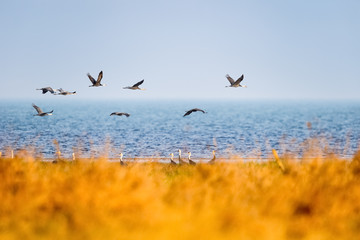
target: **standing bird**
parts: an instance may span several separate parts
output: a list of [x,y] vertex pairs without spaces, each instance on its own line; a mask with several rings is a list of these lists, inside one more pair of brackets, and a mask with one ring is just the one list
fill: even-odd
[[230,83],[230,86],[225,86],[228,87],[245,87],[245,88],[248,86],[244,85],[240,85],[241,81],[244,79],[244,75],[240,75],[242,76],[236,80],[236,81],[227,74],[225,77],[227,78]]
[[131,114],[120,112],[114,112],[110,114],[110,116],[115,115],[120,116],[125,115],[127,117],[131,116],[129,115]]
[[76,91],[72,92],[65,91],[61,88],[57,90],[60,92],[56,94],[55,92],[55,95],[65,95],[63,96],[68,95],[75,95],[76,93]]
[[93,87],[106,86],[105,84],[101,84],[101,81],[103,77],[103,72],[101,71],[98,76],[97,80],[95,82],[95,79],[88,73],[87,75],[90,80],[92,83],[93,84],[88,87]]
[[52,115],[53,111],[53,110],[49,112],[43,112],[39,107],[34,104],[32,104],[32,105],[38,113],[38,114],[33,115],[36,116],[41,116]]
[[181,151],[179,148],[178,152],[179,152],[178,162],[179,160],[179,165],[188,164],[187,162],[181,159]]
[[196,161],[195,163],[192,159],[191,161],[191,152],[188,152],[188,161],[190,165],[196,165]]
[[144,81],[144,79],[140,81],[132,86],[124,87],[122,88],[124,89],[139,90],[146,90],[139,87]]
[[120,153],[120,165],[123,166],[127,166],[127,162],[126,164],[123,160],[123,153]]
[[52,89],[54,88],[48,87],[44,87],[46,88],[35,89],[38,90],[42,90],[42,94],[44,94],[48,92],[49,92],[53,94],[56,92]]
[[208,160],[208,164],[214,164],[216,159],[215,152],[215,150],[212,151],[213,157],[209,162]]
[[205,115],[206,112],[204,110],[196,108],[195,108],[193,109],[192,109],[186,112],[183,117],[184,117],[191,114],[193,112],[200,111],[204,113]]
[[173,165],[177,165],[177,164],[174,160],[174,158],[173,160],[174,154],[172,153],[170,153],[170,164]]

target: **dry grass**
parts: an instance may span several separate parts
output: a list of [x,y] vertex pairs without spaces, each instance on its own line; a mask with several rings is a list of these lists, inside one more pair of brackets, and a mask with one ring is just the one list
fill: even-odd
[[341,160],[333,156],[308,162],[295,162],[290,159],[282,159],[284,172],[275,161],[260,163],[220,163],[212,165],[200,164],[193,166],[172,166],[168,164],[151,163],[131,164],[126,167],[100,159],[93,161],[59,162],[55,164],[37,161],[24,155],[13,159],[0,158],[0,239],[174,239],[331,239],[359,239],[360,233],[360,152],[353,159]]

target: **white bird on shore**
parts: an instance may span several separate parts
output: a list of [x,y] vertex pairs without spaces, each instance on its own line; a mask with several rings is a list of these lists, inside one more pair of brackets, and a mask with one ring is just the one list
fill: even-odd
[[127,162],[126,164],[123,160],[123,153],[120,153],[120,165],[123,166],[127,166]]
[[215,150],[212,151],[213,157],[208,163],[210,164],[214,164],[216,159],[215,152]]
[[196,161],[195,163],[192,159],[191,161],[191,152],[188,152],[188,161],[190,165],[196,165]]
[[178,159],[179,165],[188,164],[188,162],[187,162],[183,160],[182,161],[181,155],[181,151],[179,148],[178,153],[179,151],[179,155]]
[[177,164],[174,160],[174,158],[173,160],[174,154],[172,153],[170,153],[170,164],[174,165],[178,165]]

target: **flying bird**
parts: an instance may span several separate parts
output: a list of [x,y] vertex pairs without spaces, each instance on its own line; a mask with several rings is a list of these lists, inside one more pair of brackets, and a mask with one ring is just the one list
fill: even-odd
[[239,77],[236,81],[227,74],[225,77],[227,78],[230,83],[230,86],[225,86],[228,87],[245,87],[245,88],[248,86],[244,85],[240,85],[241,81],[244,79],[244,75],[241,75],[241,77]]
[[146,90],[144,89],[139,87],[144,81],[144,79],[140,81],[132,86],[125,87],[122,89],[140,90]]
[[87,75],[90,80],[92,83],[93,84],[88,87],[94,87],[105,86],[105,84],[101,84],[101,81],[103,77],[103,72],[101,71],[98,76],[97,80],[96,80],[88,73]]
[[125,115],[127,117],[131,116],[129,115],[131,114],[120,112],[114,112],[110,114],[110,116],[115,115],[120,116]]
[[42,90],[42,94],[44,94],[48,92],[49,92],[53,94],[56,92],[52,89],[54,88],[48,87],[44,87],[46,88],[35,89],[38,90]]
[[43,112],[39,107],[34,104],[32,104],[32,105],[38,113],[38,114],[33,115],[36,116],[41,116],[52,115],[53,111],[53,110],[49,112]]
[[76,93],[76,91],[72,92],[65,91],[61,88],[57,90],[60,92],[56,94],[55,92],[55,95],[65,95],[63,96],[68,95],[75,95]]
[[207,113],[203,110],[198,108],[194,108],[194,109],[189,110],[185,113],[183,117],[184,117],[191,114],[192,112],[196,112],[199,111],[205,113]]

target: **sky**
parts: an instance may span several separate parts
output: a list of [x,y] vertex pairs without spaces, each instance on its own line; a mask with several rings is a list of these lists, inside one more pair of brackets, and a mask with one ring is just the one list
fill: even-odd
[[[245,100],[250,99],[360,99],[360,30],[360,1],[318,0],[290,1],[286,0],[218,1],[183,0],[175,1],[156,0],[152,1],[54,0],[2,0],[0,4],[0,25],[1,33],[0,44],[1,60],[0,99],[52,99],[56,97],[76,99],[215,99]],[[77,96],[44,96],[34,89],[49,86],[77,92]],[[104,72],[103,82],[105,87],[89,88],[90,82],[85,74],[89,73],[96,78],[100,71]],[[248,88],[225,88],[228,84],[226,73],[236,79],[244,74],[243,84]],[[143,79],[145,91],[126,90],[122,88],[131,85]]]

